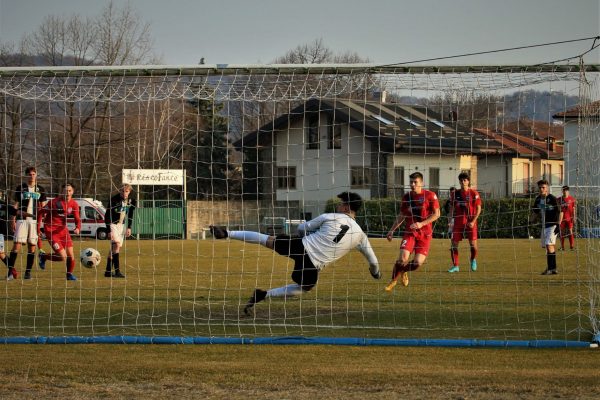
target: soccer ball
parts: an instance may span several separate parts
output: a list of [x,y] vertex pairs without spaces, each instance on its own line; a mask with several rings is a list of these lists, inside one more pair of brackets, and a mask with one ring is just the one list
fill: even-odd
[[80,252],[80,257],[81,263],[84,267],[89,268],[93,268],[97,267],[100,263],[101,259],[101,255],[96,249],[92,248],[86,248]]

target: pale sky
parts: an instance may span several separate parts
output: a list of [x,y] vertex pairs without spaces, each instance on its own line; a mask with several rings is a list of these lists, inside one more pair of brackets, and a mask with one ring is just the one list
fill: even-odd
[[[296,1],[278,0],[169,0],[128,0],[142,20],[150,23],[155,51],[167,65],[194,65],[204,56],[206,64],[244,64],[269,63],[289,50],[320,38],[326,46],[338,53],[352,51],[376,64],[390,64],[477,52],[600,36],[600,0],[309,0]],[[23,35],[36,29],[47,15],[97,15],[109,0],[0,0],[0,41],[18,41]],[[568,44],[440,61],[432,61],[427,64],[479,65],[484,64],[532,64],[552,61],[581,54],[592,46],[592,40]],[[600,63],[599,49],[584,58],[587,63]],[[113,0],[118,5],[126,4],[126,0]]]

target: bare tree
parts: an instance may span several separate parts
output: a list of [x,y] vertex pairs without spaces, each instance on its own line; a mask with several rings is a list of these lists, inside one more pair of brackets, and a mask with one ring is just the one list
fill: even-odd
[[[288,111],[300,103],[299,101],[289,102],[281,99],[281,101],[263,102],[252,101],[236,102],[232,103],[229,111],[234,117],[231,121],[231,131],[235,140],[249,132],[257,129],[264,124],[274,119],[279,115]],[[319,64],[336,63],[343,64],[368,63],[370,59],[359,56],[357,53],[348,51],[337,53],[332,49],[326,46],[322,38],[318,38],[308,43],[299,45],[289,51],[284,55],[273,60],[272,64]],[[275,77],[261,76],[257,78],[248,77],[246,86],[254,92],[261,90],[268,93],[280,91],[286,93],[289,89],[300,91],[325,85],[336,79],[342,79],[338,76],[327,77],[293,76],[279,76]],[[356,80],[344,86],[355,90],[339,96],[349,98],[364,98],[364,91],[357,79],[353,77],[343,77],[347,80]],[[289,85],[289,87],[279,87],[282,85]]]
[[[67,99],[81,87],[92,84],[92,79],[104,89],[104,94],[91,101],[64,100],[60,101],[37,102],[36,107],[44,109],[44,114],[36,116],[37,141],[48,145],[43,161],[43,169],[57,183],[68,179],[77,181],[83,193],[109,190],[113,180],[111,168],[103,168],[110,151],[112,156],[126,157],[127,142],[137,143],[138,136],[128,129],[128,124],[115,121],[128,121],[122,105],[110,101],[113,78],[79,77],[75,75],[63,78],[53,77],[53,83],[60,82]],[[48,16],[38,28],[23,39],[23,52],[38,64],[54,66],[121,65],[155,62],[149,24],[142,21],[128,4],[120,9],[110,2],[98,16],[84,18],[78,15],[64,16]],[[121,157],[121,169],[127,161]],[[118,77],[119,83],[124,84],[123,77]]]
[[[27,146],[31,141],[33,135],[26,127],[31,124],[34,115],[34,111],[31,102],[20,98],[8,95],[4,92],[0,92],[0,184],[4,188],[13,189],[20,178],[21,170],[19,166],[19,161],[23,153],[27,151]],[[27,56],[14,43],[0,43],[0,66],[27,66],[32,64],[31,58]]]

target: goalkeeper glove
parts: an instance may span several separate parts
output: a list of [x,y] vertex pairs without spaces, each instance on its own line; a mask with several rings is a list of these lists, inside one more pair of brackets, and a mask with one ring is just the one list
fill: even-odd
[[378,265],[376,264],[371,264],[369,268],[371,274],[374,279],[381,279],[381,273]]

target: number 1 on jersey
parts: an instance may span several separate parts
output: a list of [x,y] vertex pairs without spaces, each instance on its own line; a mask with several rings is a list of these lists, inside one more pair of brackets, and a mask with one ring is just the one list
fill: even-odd
[[339,243],[349,229],[349,226],[347,225],[341,225],[340,230],[340,231],[336,237],[333,240],[334,243]]

